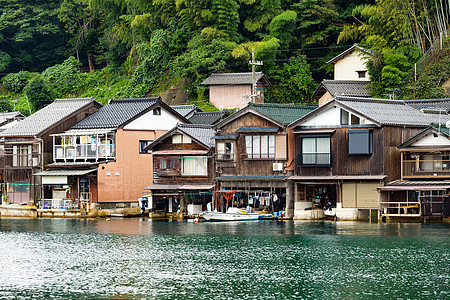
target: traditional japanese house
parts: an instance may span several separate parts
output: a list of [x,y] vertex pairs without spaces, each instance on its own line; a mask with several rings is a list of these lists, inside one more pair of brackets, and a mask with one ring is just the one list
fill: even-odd
[[401,176],[400,180],[393,181],[378,189],[380,192],[380,203],[381,217],[389,219],[395,219],[399,217],[419,217],[423,218],[434,217],[450,217],[450,123],[446,124],[439,124],[435,123],[403,143],[398,147],[401,153],[401,161],[397,162],[401,165]]
[[[58,206],[68,207],[80,205],[84,202],[98,208],[119,208],[137,205],[139,197],[153,175],[152,155],[144,148],[153,141],[180,122],[190,122],[166,104],[158,96],[149,98],[121,99],[113,99],[106,105],[96,112],[70,127],[67,131],[60,131],[52,135],[53,139],[53,163],[48,165],[48,169],[39,173],[44,183],[44,193],[43,206],[53,207]],[[61,186],[66,189],[61,191]]]
[[288,194],[291,189],[287,189],[288,182],[287,178],[293,171],[293,155],[288,149],[288,144],[293,143],[293,136],[287,127],[290,122],[313,111],[317,106],[265,103],[267,104],[249,103],[247,106],[220,122],[214,127],[217,133],[214,137],[216,145],[216,167],[218,174],[216,181],[218,192],[215,203],[215,209],[224,210],[226,206],[234,204],[245,206],[250,205],[255,209],[285,212],[286,216],[292,216],[293,210],[293,202],[289,203],[293,198]]
[[429,113],[419,110],[400,100],[392,100],[339,97],[292,123],[289,127],[293,129],[295,136],[295,175],[288,178],[294,183],[295,207],[295,218],[305,218],[312,214],[307,211],[313,207],[323,207],[328,200],[335,206],[337,218],[352,220],[368,218],[372,211],[378,214],[378,197],[377,188],[385,185],[385,183],[399,179],[401,174],[400,153],[397,146],[421,131],[434,121],[444,117],[437,114]]
[[[262,72],[255,72],[255,79],[252,72],[246,72],[244,73],[213,73],[201,84],[209,86],[209,102],[218,108],[221,107],[230,109],[237,108],[243,108],[250,102],[264,103],[264,88],[271,85]],[[253,92],[253,79],[256,83],[256,90]],[[255,96],[253,100],[251,95]]]
[[52,134],[66,130],[72,125],[98,110],[102,106],[92,98],[80,98],[76,99],[57,99],[52,103],[12,126],[7,128],[0,133],[0,146],[3,147],[4,153],[3,159],[1,160],[2,184],[3,199],[11,203],[16,203],[29,202],[41,198],[41,182],[40,177],[34,175],[43,170],[46,164],[52,162],[53,158]]
[[152,151],[153,157],[153,183],[144,189],[151,191],[152,196],[150,206],[153,211],[158,211],[168,213],[174,213],[178,211],[182,214],[194,215],[205,209],[207,204],[212,202],[214,193],[214,179],[215,175],[214,152],[214,142],[211,138],[215,133],[211,125],[191,124],[179,124],[157,139],[144,149]]

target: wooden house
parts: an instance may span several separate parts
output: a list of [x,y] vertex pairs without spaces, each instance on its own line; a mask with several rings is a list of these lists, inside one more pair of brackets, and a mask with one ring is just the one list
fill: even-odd
[[[244,108],[249,102],[264,103],[264,88],[271,85],[262,72],[256,72],[254,79],[252,72],[247,72],[243,73],[213,73],[201,84],[209,86],[209,102],[218,108],[222,107],[227,109]],[[253,80],[256,80],[256,91],[253,91]],[[252,95],[256,96],[252,100]]]
[[0,167],[2,174],[2,190],[3,198],[11,203],[18,203],[29,202],[41,198],[41,179],[34,175],[45,168],[46,164],[52,162],[53,156],[52,134],[66,130],[72,125],[98,110],[102,106],[92,98],[79,98],[77,99],[57,99],[52,103],[33,114],[1,132],[0,135],[0,146],[3,148],[4,152]]
[[153,155],[153,183],[144,189],[150,191],[152,196],[150,206],[153,211],[172,213],[178,212],[182,214],[194,215],[206,209],[206,205],[213,201],[214,189],[215,168],[214,159],[214,143],[211,137],[213,137],[215,132],[210,125],[192,124],[179,124],[151,143],[145,149],[151,151]]
[[377,188],[385,185],[385,183],[399,179],[401,174],[400,151],[396,147],[421,131],[434,121],[445,117],[437,114],[428,113],[415,108],[413,103],[397,100],[370,99],[346,97],[338,97],[289,125],[294,132],[295,138],[295,174],[288,179],[294,183],[295,207],[295,218],[307,218],[311,216],[311,207],[322,207],[330,200],[336,209],[336,218],[352,220],[367,219],[372,210],[378,212],[378,197]]
[[[227,205],[251,206],[255,209],[283,212],[288,216],[293,213],[293,202],[289,203],[291,196],[287,194],[287,177],[293,169],[293,156],[288,150],[288,144],[293,142],[293,136],[287,127],[289,123],[314,110],[316,106],[265,103],[267,104],[249,103],[247,106],[220,122],[214,127],[218,133],[214,136],[216,152],[216,167],[218,175],[216,181],[218,192],[214,206],[217,210],[224,210]],[[229,195],[234,191],[234,199],[224,199],[223,191],[230,191]]]
[[137,206],[138,200],[153,175],[152,156],[145,148],[149,144],[179,123],[189,121],[166,104],[158,97],[121,99],[111,99],[107,105],[72,126],[66,131],[60,131],[52,135],[53,139],[53,162],[48,165],[48,169],[40,173],[44,184],[44,192],[43,207],[62,207],[80,206],[83,202],[91,206],[104,209]]
[[380,208],[382,217],[390,219],[409,217],[417,217],[421,218],[436,217],[450,217],[450,123],[446,124],[441,124],[435,123],[400,145],[398,148],[401,153],[401,159],[398,163],[401,168],[401,175],[400,180],[393,181],[378,189],[380,193]]

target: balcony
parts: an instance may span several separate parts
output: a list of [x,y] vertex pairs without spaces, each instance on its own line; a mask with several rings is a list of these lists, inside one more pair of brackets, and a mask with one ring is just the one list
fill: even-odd
[[450,160],[434,159],[417,159],[413,160],[403,160],[403,178],[450,178]]
[[54,162],[92,162],[103,161],[115,158],[114,132],[106,132],[68,132],[63,134],[53,135],[53,154]]

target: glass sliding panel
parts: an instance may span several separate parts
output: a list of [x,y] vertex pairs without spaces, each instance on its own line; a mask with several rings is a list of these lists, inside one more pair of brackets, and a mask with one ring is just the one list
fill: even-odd
[[316,138],[303,138],[302,141],[302,163],[305,164],[316,164],[316,159],[315,155],[316,151]]
[[261,158],[260,141],[260,136],[253,136],[253,158]]
[[269,158],[275,158],[275,137],[274,135],[270,135],[269,138]]
[[260,137],[261,141],[261,158],[268,158],[268,136],[262,136]]
[[247,157],[249,158],[253,158],[252,143],[252,136],[245,136],[246,144],[246,149]]
[[317,138],[317,164],[330,164],[330,138],[326,137],[323,138]]

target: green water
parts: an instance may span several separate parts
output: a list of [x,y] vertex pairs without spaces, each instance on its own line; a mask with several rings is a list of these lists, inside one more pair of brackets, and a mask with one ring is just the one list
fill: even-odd
[[206,223],[154,221],[145,219],[79,220],[61,219],[0,219],[0,299],[174,299],[450,299],[450,224],[376,224],[349,222],[287,222],[265,221],[218,223]]

